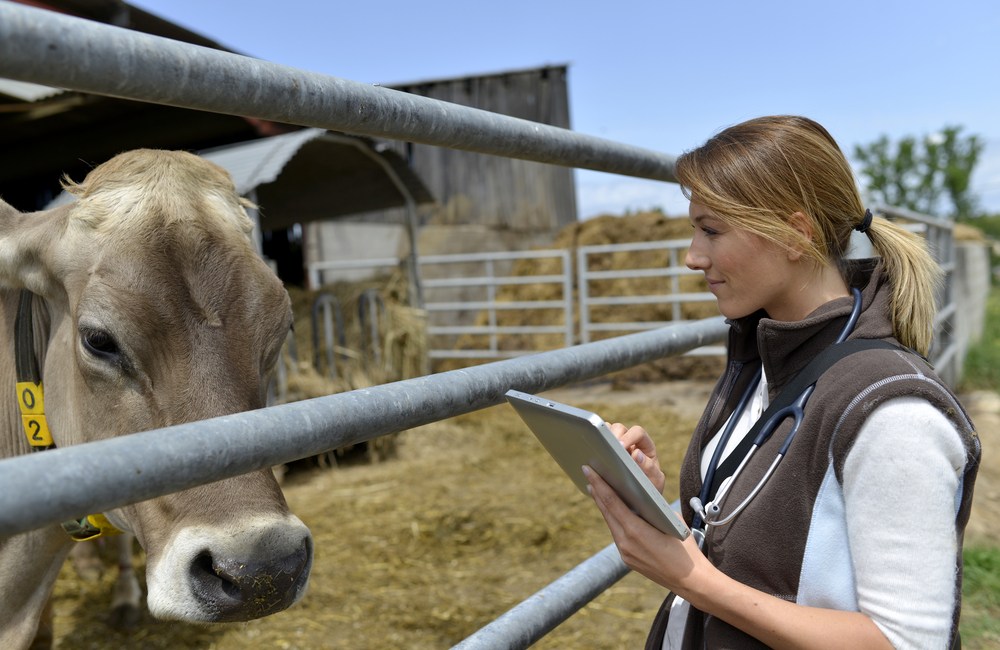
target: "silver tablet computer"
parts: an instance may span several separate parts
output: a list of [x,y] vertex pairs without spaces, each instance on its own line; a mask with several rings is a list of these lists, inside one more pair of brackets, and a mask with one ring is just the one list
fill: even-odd
[[593,413],[544,398],[510,389],[505,395],[508,401],[550,454],[583,493],[587,494],[588,483],[582,472],[582,465],[590,466],[609,484],[632,510],[660,531],[684,540],[690,532],[686,524],[671,508],[627,452],[601,417]]

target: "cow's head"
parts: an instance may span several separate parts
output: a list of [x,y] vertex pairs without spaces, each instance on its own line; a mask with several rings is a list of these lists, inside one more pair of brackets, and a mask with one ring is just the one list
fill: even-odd
[[[68,186],[77,201],[49,211],[22,215],[0,202],[0,281],[9,288],[27,288],[42,298],[35,311],[46,340],[40,342],[48,423],[57,447],[263,407],[268,385],[291,325],[290,300],[280,281],[256,253],[251,240],[252,225],[228,175],[221,168],[187,153],[142,150],[125,153],[94,169],[81,184]],[[289,512],[274,478],[265,470],[106,512],[115,525],[134,532],[147,554],[148,605],[155,616],[196,621],[248,620],[284,609],[303,595],[312,559],[312,542],[307,528]]]

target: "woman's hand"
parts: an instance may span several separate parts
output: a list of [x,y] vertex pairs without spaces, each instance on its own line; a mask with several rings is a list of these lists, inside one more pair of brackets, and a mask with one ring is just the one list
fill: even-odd
[[652,439],[643,427],[639,426],[627,427],[620,423],[609,424],[610,429],[623,445],[625,449],[650,480],[658,491],[662,493],[666,481],[658,460],[655,445]]
[[683,595],[700,579],[696,574],[716,571],[700,551],[692,535],[683,542],[656,529],[629,509],[613,489],[591,468],[585,466],[584,471],[590,486],[590,492],[605,520],[623,560],[628,567],[674,592]]

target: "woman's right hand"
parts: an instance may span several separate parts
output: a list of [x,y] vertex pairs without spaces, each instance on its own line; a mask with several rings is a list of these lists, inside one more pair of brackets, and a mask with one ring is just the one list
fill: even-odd
[[655,445],[652,439],[643,427],[637,426],[628,427],[620,423],[608,423],[611,431],[623,445],[625,449],[654,485],[658,491],[662,493],[666,481],[658,460]]

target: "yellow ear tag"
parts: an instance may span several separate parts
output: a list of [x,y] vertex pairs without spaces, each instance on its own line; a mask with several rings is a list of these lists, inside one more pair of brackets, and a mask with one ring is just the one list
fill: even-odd
[[41,383],[27,382],[17,382],[16,387],[19,406],[21,411],[23,427],[30,445],[34,447],[48,447],[54,444],[44,413],[44,397]]
[[98,513],[83,517],[77,520],[71,520],[62,523],[63,529],[72,540],[77,542],[86,541],[105,535],[112,535],[122,533],[102,514]]

